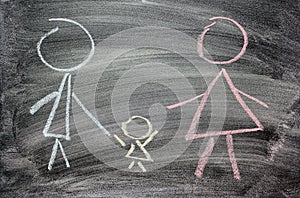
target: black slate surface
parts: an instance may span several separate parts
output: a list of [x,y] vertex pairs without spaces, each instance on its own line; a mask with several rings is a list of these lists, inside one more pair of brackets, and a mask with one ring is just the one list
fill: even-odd
[[[300,113],[299,85],[300,81],[299,48],[299,1],[246,0],[186,1],[181,0],[145,1],[134,0],[116,1],[11,1],[1,0],[0,4],[1,66],[1,107],[0,144],[1,142],[0,183],[1,197],[241,197],[299,197],[300,193],[299,153],[300,149],[299,121]],[[224,137],[219,138],[201,179],[195,178],[194,171],[197,165],[199,146],[203,140],[194,140],[183,155],[168,165],[157,170],[145,173],[135,173],[125,172],[108,166],[92,155],[81,141],[71,115],[71,125],[72,141],[62,141],[71,165],[69,169],[65,168],[64,161],[59,152],[52,172],[46,170],[54,141],[43,137],[42,130],[51,109],[51,104],[45,106],[34,116],[30,115],[29,108],[42,97],[57,89],[63,75],[44,66],[36,53],[36,44],[42,35],[56,26],[47,19],[57,17],[68,18],[78,21],[87,28],[97,43],[120,31],[135,27],[152,26],[161,26],[179,30],[196,39],[205,26],[209,24],[208,19],[214,16],[226,16],[234,19],[244,26],[249,36],[249,45],[245,54],[238,62],[218,68],[226,68],[237,88],[269,104],[268,110],[247,99],[247,103],[261,121],[266,129],[262,132],[234,135],[234,147],[242,179],[237,182],[233,177]],[[98,115],[108,128],[117,130],[116,122],[100,114],[110,115],[110,95],[114,84],[125,69],[137,64],[149,61],[162,62],[177,67],[182,66],[198,95],[206,89],[202,79],[197,77],[182,57],[164,50],[154,49],[139,49],[117,59],[106,72],[103,79],[97,86],[96,98]],[[78,28],[62,23],[56,23],[62,29],[58,36],[54,36],[44,45],[46,57],[51,63],[66,67],[81,62],[89,48],[89,41]],[[239,51],[242,40],[239,31],[225,25],[216,27],[207,37],[206,49],[217,54],[210,54],[216,59],[227,59]],[[167,90],[148,85],[138,90],[131,104],[131,111],[136,112],[144,112],[143,108],[155,100],[165,105],[171,102],[168,97],[163,97]],[[238,104],[227,89],[228,110],[224,129],[243,128],[254,125],[240,108],[234,108]],[[166,133],[160,135],[155,143],[150,146],[150,150],[165,144],[172,133],[172,129],[178,121],[176,117],[171,118],[166,126]],[[63,129],[64,109],[58,111],[53,127],[56,131]]]

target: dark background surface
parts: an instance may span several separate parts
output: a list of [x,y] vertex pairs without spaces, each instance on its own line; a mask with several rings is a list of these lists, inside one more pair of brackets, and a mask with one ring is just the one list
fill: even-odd
[[[299,50],[299,2],[294,0],[287,1],[255,0],[175,1],[161,1],[157,4],[145,3],[141,1],[4,1],[0,2],[1,67],[1,110],[0,140],[1,146],[0,177],[1,197],[27,196],[52,197],[167,197],[173,196],[186,197],[202,196],[207,197],[229,196],[264,197],[299,197],[300,193],[299,153],[300,149],[299,121],[300,109],[299,85],[300,81]],[[226,148],[226,142],[224,137],[219,138],[212,155],[201,179],[194,177],[194,171],[197,165],[200,140],[194,141],[184,155],[169,165],[152,172],[142,173],[130,173],[111,168],[93,156],[83,145],[71,118],[71,128],[72,140],[63,144],[71,165],[71,169],[66,169],[62,157],[59,152],[52,171],[46,170],[54,140],[43,137],[42,130],[52,106],[47,104],[35,116],[29,115],[29,108],[42,97],[57,89],[63,75],[44,66],[37,56],[36,45],[41,36],[55,26],[47,19],[58,17],[69,18],[79,22],[87,28],[97,43],[108,37],[125,29],[152,25],[173,28],[181,31],[196,39],[205,25],[209,24],[208,19],[214,16],[226,16],[234,19],[244,26],[249,36],[249,44],[246,54],[238,61],[225,67],[237,87],[241,90],[265,102],[270,106],[267,110],[248,100],[247,103],[265,126],[265,132],[234,135],[234,147],[242,179],[238,181],[233,179],[231,167]],[[45,43],[45,56],[52,63],[66,67],[80,62],[89,49],[89,41],[76,27],[57,22],[62,32]],[[240,33],[229,26],[222,26],[214,28],[207,37],[206,49],[217,53],[211,55],[218,60],[230,58],[239,51],[241,42]],[[106,75],[109,80],[97,86],[101,90],[117,80],[116,75],[121,69],[118,65],[128,66],[152,60],[159,61],[177,66],[185,63],[175,54],[159,51],[141,50],[118,61]],[[240,109],[234,107],[237,103],[228,91],[228,108],[225,128],[244,128],[253,125]],[[110,108],[109,97],[110,89],[104,89],[108,92],[96,92],[100,96],[107,97],[96,105],[98,114]],[[63,130],[64,111],[59,110],[52,130]],[[198,95],[205,90],[200,80],[191,76],[190,79]],[[163,145],[168,135],[160,135],[153,147]],[[163,93],[155,92],[150,95],[159,101]],[[107,126],[116,126],[113,121],[105,120]],[[132,111],[139,111],[138,106],[132,105]],[[169,125],[174,126],[178,120],[174,119]],[[170,102],[161,100],[164,105]],[[139,98],[134,102],[139,103]]]

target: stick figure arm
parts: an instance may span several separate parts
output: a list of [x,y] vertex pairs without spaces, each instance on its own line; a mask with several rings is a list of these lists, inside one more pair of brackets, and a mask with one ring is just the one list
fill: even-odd
[[223,70],[219,72],[219,73],[213,80],[209,85],[207,89],[204,93],[199,95],[195,97],[179,103],[167,106],[168,109],[171,109],[184,105],[197,99],[203,97],[202,101],[204,98],[205,100],[203,101],[206,101],[205,97],[206,98],[207,98],[211,91],[214,86],[218,80],[221,76],[223,72]]
[[158,132],[156,129],[147,139],[148,140],[144,140],[146,141],[141,145],[144,147],[149,143],[151,142],[154,137]]
[[56,91],[54,92],[53,92],[49,94],[43,98],[41,99],[37,102],[30,108],[30,112],[32,115],[36,113],[40,108],[52,100],[52,99],[56,98],[59,94],[60,93]]
[[167,106],[168,109],[172,109],[177,107],[182,106],[199,98],[205,95],[205,93],[202,94],[195,97],[179,103]]
[[114,137],[124,148],[126,146],[125,142],[115,134],[114,133]]
[[88,109],[87,110],[85,106],[84,106],[74,92],[73,94],[72,92],[72,96],[76,102],[82,109],[87,115],[88,117],[92,119],[92,120],[99,128],[105,135],[110,136],[110,134],[102,125],[92,114]]
[[265,103],[254,97],[249,95],[244,92],[241,91],[237,89],[238,92],[243,95],[252,100],[265,107],[266,108],[268,108],[268,105]]

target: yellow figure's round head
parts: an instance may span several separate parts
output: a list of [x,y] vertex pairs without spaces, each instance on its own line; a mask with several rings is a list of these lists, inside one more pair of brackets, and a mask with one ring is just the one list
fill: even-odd
[[[132,116],[128,121],[124,122],[122,122],[122,130],[124,134],[125,135],[130,138],[133,139],[137,140],[141,140],[147,138],[151,134],[152,130],[152,125],[148,119],[144,117],[140,116]],[[146,134],[139,137],[133,136],[135,135],[129,134],[129,132],[127,130],[127,125],[130,123],[134,120],[137,120],[135,119],[140,119],[146,122],[147,126],[148,126],[148,130]]]

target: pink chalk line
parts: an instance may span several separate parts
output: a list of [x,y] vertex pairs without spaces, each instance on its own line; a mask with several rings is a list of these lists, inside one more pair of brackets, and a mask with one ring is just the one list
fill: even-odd
[[246,51],[246,50],[248,43],[248,38],[247,33],[245,30],[239,23],[232,19],[225,17],[219,16],[221,17],[215,17],[208,19],[211,20],[216,20],[218,19],[227,20],[233,23],[241,30],[244,40],[243,46],[239,54],[237,55],[233,58],[227,61],[213,61],[208,59],[204,56],[203,49],[203,43],[205,34],[211,29],[209,28],[216,24],[216,22],[214,22],[211,24],[205,27],[203,32],[200,34],[197,47],[197,50],[200,57],[210,63],[215,64],[229,64],[234,62],[241,58],[242,56]]
[[237,164],[235,157],[235,155],[233,147],[233,139],[232,135],[226,135],[226,138],[228,150],[229,155],[232,166],[233,171],[234,175],[234,178],[238,180],[240,180],[240,175]]
[[191,99],[172,105],[166,107],[169,109],[172,109],[183,105],[191,102],[203,96],[205,94],[200,94],[202,95],[199,95]]
[[195,174],[197,177],[201,177],[203,173],[206,163],[207,164],[209,156],[210,156],[213,150],[214,146],[214,140],[211,136],[211,138],[209,138],[209,140],[207,144],[207,146],[205,150],[200,158],[198,162],[198,165],[196,169]]

